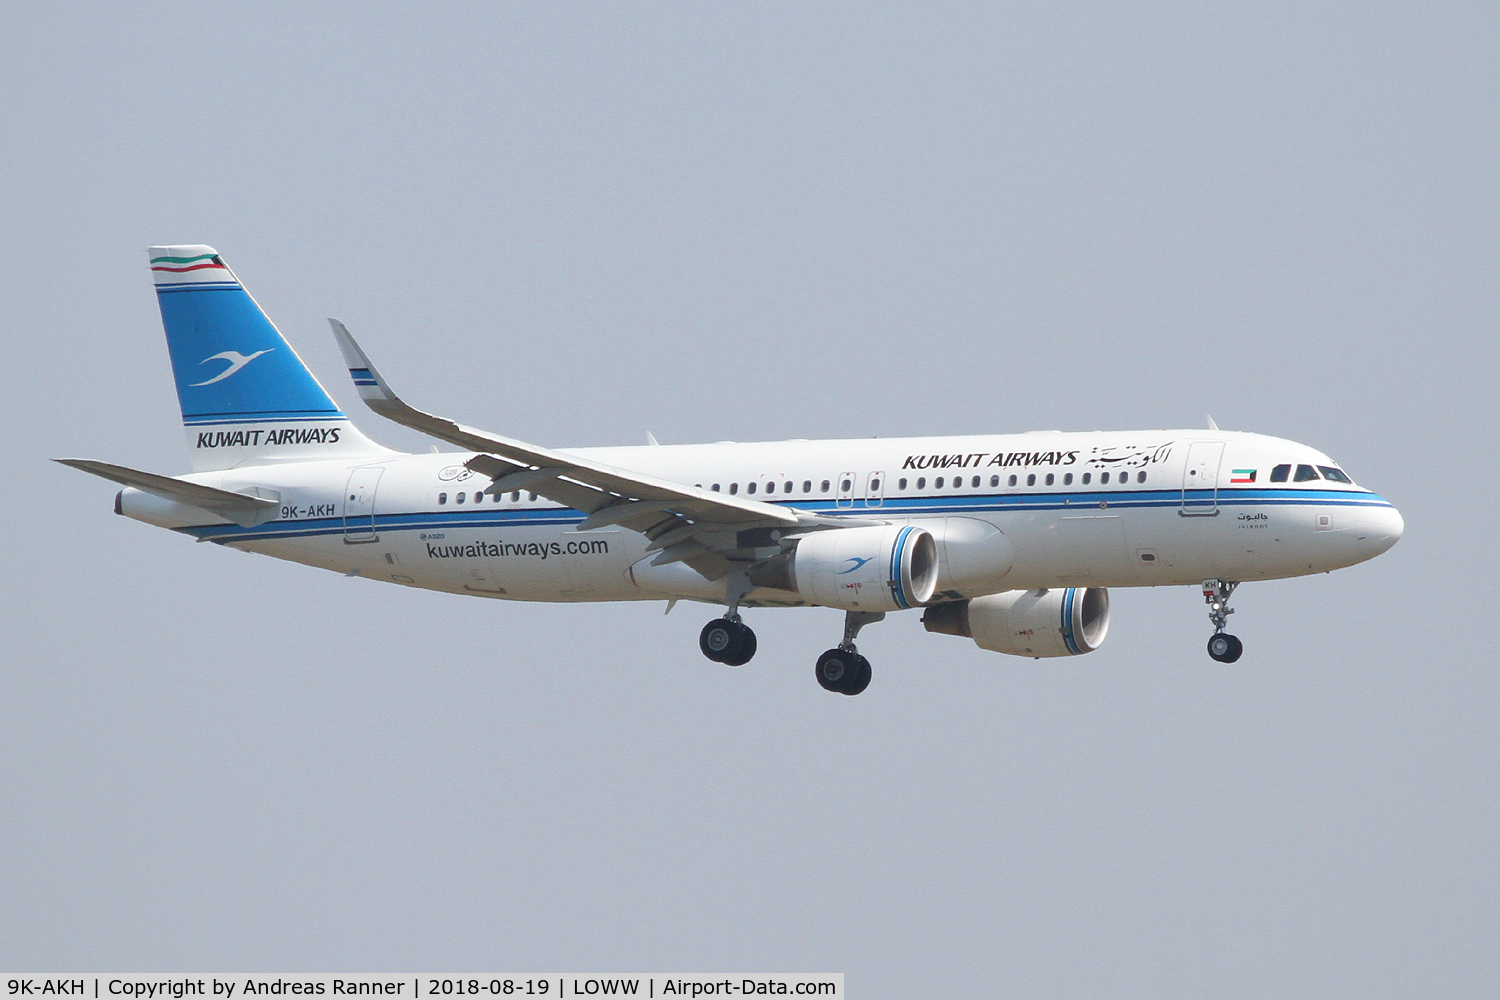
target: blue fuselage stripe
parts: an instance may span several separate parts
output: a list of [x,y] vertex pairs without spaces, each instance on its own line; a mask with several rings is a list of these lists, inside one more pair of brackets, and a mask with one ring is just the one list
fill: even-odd
[[[414,511],[375,515],[376,529],[408,531],[455,528],[502,528],[576,524],[586,515],[569,508],[474,508],[468,510]],[[885,499],[884,516],[921,516],[1064,511],[1082,512],[1098,504],[1090,502],[1097,494],[999,495]],[[1389,502],[1373,493],[1346,491],[1301,491],[1237,490],[1220,492],[1219,506],[1331,506],[1389,508]],[[342,518],[276,521],[248,529],[233,524],[196,526],[181,529],[197,536],[225,542],[320,535],[343,532]],[[1109,494],[1108,508],[1180,508],[1180,490]],[[817,514],[855,516],[869,513],[863,508],[838,507],[835,500],[808,502],[777,501],[778,505]]]

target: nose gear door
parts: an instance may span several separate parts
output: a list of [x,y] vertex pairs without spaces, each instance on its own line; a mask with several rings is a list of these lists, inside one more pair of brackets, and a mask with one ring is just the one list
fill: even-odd
[[1189,449],[1183,476],[1181,508],[1179,513],[1184,516],[1213,516],[1218,514],[1217,493],[1219,470],[1225,445],[1221,442],[1200,441],[1192,443]]

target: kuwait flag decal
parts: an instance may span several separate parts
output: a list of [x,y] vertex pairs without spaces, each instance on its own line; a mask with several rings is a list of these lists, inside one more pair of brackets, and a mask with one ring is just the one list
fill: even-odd
[[1254,483],[1256,479],[1256,469],[1235,469],[1231,471],[1231,478],[1230,482],[1233,484],[1248,483]]

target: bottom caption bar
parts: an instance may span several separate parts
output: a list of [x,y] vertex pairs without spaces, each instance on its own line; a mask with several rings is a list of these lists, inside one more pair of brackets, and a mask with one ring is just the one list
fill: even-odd
[[183,975],[45,975],[7,976],[4,997],[79,997],[112,1000],[182,1000],[193,996],[235,1000],[253,997],[380,997],[407,1000],[440,997],[612,997],[675,998],[785,996],[844,998],[844,974],[615,974],[550,974],[418,975],[275,975],[247,974]]

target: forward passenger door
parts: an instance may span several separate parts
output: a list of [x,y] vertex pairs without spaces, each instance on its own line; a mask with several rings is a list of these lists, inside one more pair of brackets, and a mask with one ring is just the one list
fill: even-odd
[[1209,516],[1218,515],[1217,492],[1219,470],[1225,446],[1223,442],[1193,442],[1189,449],[1183,476],[1181,509],[1180,513],[1185,516]]

